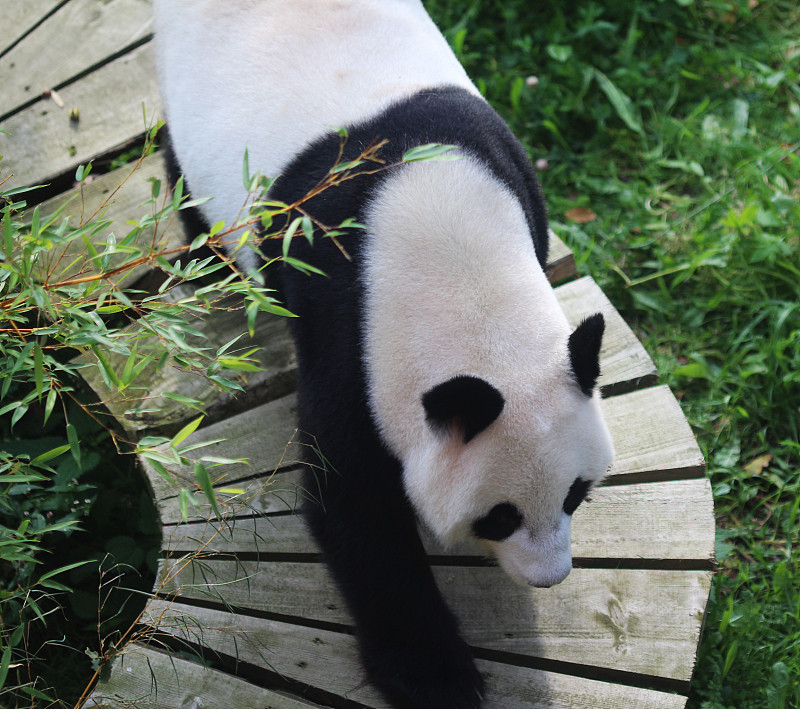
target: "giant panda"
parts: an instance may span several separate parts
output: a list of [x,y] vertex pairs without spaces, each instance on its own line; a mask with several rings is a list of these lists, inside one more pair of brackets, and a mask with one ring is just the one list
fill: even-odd
[[[352,216],[366,227],[339,238],[349,258],[329,239],[294,239],[290,254],[324,271],[326,276],[308,276],[284,265],[277,269],[278,291],[297,317],[290,322],[298,356],[298,426],[309,446],[306,488],[315,492],[303,513],[350,611],[367,675],[394,707],[405,709],[463,709],[479,707],[483,686],[470,652],[432,577],[418,531],[419,523],[446,545],[476,539],[515,581],[543,588],[562,581],[571,569],[570,522],[572,513],[612,463],[612,444],[600,411],[597,387],[603,316],[594,314],[572,331],[544,274],[548,234],[545,205],[527,154],[501,118],[482,98],[418,0],[155,0],[158,71],[170,137],[171,170],[182,173],[194,197],[214,197],[200,207],[199,223],[234,222],[246,198],[241,176],[245,148],[252,168],[277,178],[270,196],[290,204],[307,194],[337,162],[343,126],[348,135],[341,160],[351,160],[376,140],[388,141],[379,154],[389,166],[414,146],[436,143],[455,145],[456,160],[412,162],[361,174],[303,205],[319,222],[333,226]],[[237,253],[243,269],[257,268],[257,253]]]

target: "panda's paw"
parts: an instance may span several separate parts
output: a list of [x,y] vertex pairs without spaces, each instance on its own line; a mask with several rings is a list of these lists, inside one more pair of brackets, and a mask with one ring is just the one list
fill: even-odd
[[396,647],[385,653],[371,652],[365,659],[370,678],[396,709],[479,709],[483,693],[483,680],[476,667],[467,644],[459,639],[456,647],[442,647],[442,643],[424,648],[420,647],[408,652],[399,652]]

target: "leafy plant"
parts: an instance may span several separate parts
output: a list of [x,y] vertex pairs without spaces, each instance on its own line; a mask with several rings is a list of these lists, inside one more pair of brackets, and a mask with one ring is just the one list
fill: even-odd
[[[65,204],[45,217],[37,206],[27,210],[23,189],[0,191],[0,416],[3,423],[0,452],[0,546],[3,550],[2,621],[0,628],[0,696],[26,702],[57,701],[37,675],[54,645],[53,632],[65,615],[96,636],[86,654],[97,671],[139,633],[135,628],[139,611],[122,612],[132,590],[149,596],[157,560],[158,527],[151,499],[141,488],[126,505],[140,505],[141,513],[104,543],[105,549],[94,548],[80,528],[94,529],[115,507],[98,494],[103,481],[93,474],[111,444],[123,460],[138,455],[175,487],[184,517],[197,502],[194,490],[205,496],[217,518],[222,516],[208,468],[238,462],[204,454],[202,447],[185,441],[202,424],[204,403],[173,390],[163,395],[198,410],[199,415],[172,435],[148,435],[136,440],[110,423],[81,388],[79,376],[86,367],[98,367],[108,396],[123,395],[131,408],[125,413],[154,413],[144,401],[152,374],[169,367],[203,377],[225,392],[241,390],[237,373],[259,369],[253,349],[240,349],[237,338],[211,349],[190,323],[220,307],[242,311],[242,328],[253,332],[258,313],[291,317],[266,286],[263,271],[277,260],[309,274],[321,272],[290,255],[292,239],[331,238],[347,257],[338,237],[361,226],[350,220],[331,226],[315,221],[302,207],[308,199],[359,174],[391,168],[379,156],[383,144],[369,145],[355,160],[345,163],[341,159],[347,132],[341,131],[342,151],[326,178],[299,202],[288,206],[265,197],[272,181],[259,174],[251,175],[245,153],[242,178],[249,197],[234,225],[216,224],[190,244],[169,246],[162,243],[163,228],[179,212],[199,205],[185,196],[180,179],[170,194],[154,179],[146,214],[119,239],[104,216],[104,207],[72,224],[64,215]],[[255,272],[241,272],[233,258],[240,249],[256,247],[264,239],[280,240],[282,253]],[[402,161],[450,159],[448,146],[430,145],[407,151]],[[145,267],[161,274],[160,284],[151,291],[137,287],[134,276]],[[154,143],[160,124],[149,129],[142,155],[130,170],[133,175]],[[194,486],[173,477],[173,469],[186,466],[194,470]],[[44,559],[53,549],[73,561],[55,566]],[[75,178],[82,186],[92,167],[80,165]],[[69,537],[71,544],[60,546],[52,541],[56,533]],[[192,253],[204,248],[214,255],[197,259]],[[97,587],[90,592],[80,587],[91,578]],[[130,479],[132,466],[118,462]],[[123,580],[128,593],[116,592]],[[75,593],[65,582],[78,584]],[[109,536],[97,529],[99,539]]]

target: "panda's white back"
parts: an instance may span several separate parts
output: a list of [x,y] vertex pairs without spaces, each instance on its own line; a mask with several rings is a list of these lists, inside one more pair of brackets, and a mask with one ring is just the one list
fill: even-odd
[[305,146],[334,127],[343,127],[377,114],[392,103],[430,86],[455,85],[479,94],[418,0],[155,0],[159,73],[171,138],[194,197],[215,197],[201,208],[209,223],[234,221],[246,197],[241,178],[244,152],[247,148],[251,169],[273,177]]

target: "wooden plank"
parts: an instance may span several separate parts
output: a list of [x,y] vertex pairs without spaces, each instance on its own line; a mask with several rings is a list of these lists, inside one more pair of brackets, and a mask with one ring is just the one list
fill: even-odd
[[[234,415],[210,426],[201,429],[185,440],[187,446],[222,439],[199,450],[197,455],[210,455],[247,461],[223,466],[209,471],[213,483],[219,485],[229,485],[243,479],[265,473],[270,474],[280,466],[296,465],[300,455],[293,443],[296,429],[296,394],[290,394],[238,415]],[[176,494],[176,489],[150,466],[145,459],[139,460],[150,483],[154,498],[157,502]],[[179,484],[191,487],[196,481],[191,467],[174,466],[169,468]]]
[[[596,559],[605,564],[626,560],[644,567],[691,561],[690,566],[708,568],[713,566],[714,522],[710,485],[706,478],[597,488],[592,494],[592,502],[582,505],[575,513],[572,526],[572,554],[585,565]],[[217,521],[195,522],[164,528],[163,548],[169,556],[196,552],[228,554],[233,553],[267,556],[274,554],[316,554],[318,550],[299,517],[291,515],[262,518],[248,517]],[[485,555],[479,547],[465,544],[448,551],[429,538],[426,543],[427,552],[436,556],[452,554],[458,557],[481,558]]]
[[[269,401],[286,395],[296,387],[296,359],[288,329],[280,317],[260,313],[256,320],[253,339],[248,336],[244,309],[234,303],[230,308],[215,310],[211,317],[200,317],[190,321],[190,327],[203,333],[203,338],[187,337],[187,341],[199,342],[201,346],[215,350],[239,337],[235,351],[258,347],[251,357],[262,370],[238,372],[237,380],[245,390],[232,395],[221,392],[213,382],[204,376],[168,366],[158,370],[154,363],[142,371],[139,382],[147,382],[146,405],[142,411],[144,392],[132,387],[121,392],[108,389],[97,368],[89,367],[81,374],[117,421],[131,434],[152,430],[169,435],[173,434],[190,420],[197,417],[198,411],[164,396],[171,392],[204,402],[205,421],[225,423],[225,416],[232,416],[253,406],[255,402]],[[113,366],[121,367],[124,360],[120,355],[108,356]],[[93,355],[88,354],[75,361],[94,364]],[[291,439],[291,435],[277,442],[281,451]],[[262,429],[259,425],[259,435],[263,436]]]
[[516,667],[494,662],[480,660],[476,663],[486,682],[486,696],[481,709],[682,709],[686,703],[686,697],[679,695],[598,681],[526,668]]
[[[235,615],[231,613],[153,600],[145,613],[144,620],[185,641],[196,643],[224,655],[339,696],[367,707],[386,707],[385,702],[373,687],[366,682],[357,654],[355,639],[351,636],[327,630],[314,629],[281,622]],[[479,660],[478,667],[488,678],[486,707],[571,707],[584,706],[617,708],[621,706],[652,707],[681,707],[685,701],[664,693],[617,686],[607,683],[519,667],[504,666],[498,662]],[[616,703],[623,697],[631,704]]]
[[[615,443],[616,454],[614,464],[607,481],[611,483],[651,481],[703,476],[705,470],[703,457],[677,402],[668,387],[660,386],[603,400],[601,405]],[[301,451],[287,443],[295,436],[296,424],[294,415],[295,395],[290,395],[199,430],[187,439],[187,443],[198,443],[220,439],[224,440],[203,450],[220,457],[249,459],[249,464],[233,464],[211,472],[214,483],[229,485],[239,480],[274,471],[279,465],[288,466],[298,461]],[[176,494],[176,489],[163,478],[143,459],[142,465],[151,485],[157,504]],[[194,485],[192,469],[178,467],[172,470],[183,485]],[[165,510],[164,523],[177,522],[179,518],[167,515]]]
[[[14,174],[6,184],[6,188],[45,183],[60,175],[73,172],[79,164],[85,164],[97,155],[120,147],[146,130],[143,114],[143,104],[150,125],[160,113],[160,100],[155,81],[155,68],[152,46],[148,44],[123,56],[61,90],[59,94],[64,104],[63,109],[50,99],[43,99],[0,123],[0,127],[11,135],[0,134],[0,154],[4,155],[3,170]],[[67,110],[76,106],[80,111],[80,121],[71,121]]]
[[[471,646],[500,653],[542,658],[689,682],[711,579],[711,571],[689,571],[574,569],[564,582],[549,589],[532,589],[516,584],[499,568],[434,567],[435,576],[451,608],[457,613],[462,634]],[[195,600],[237,610],[246,615],[252,612],[281,617],[349,626],[353,623],[323,564],[313,563],[224,561],[206,559],[163,561],[158,578],[166,580],[159,591],[190,605]]]
[[603,413],[613,437],[615,448],[615,459],[608,482],[661,480],[705,476],[705,463],[701,451],[676,399],[667,386],[660,386],[602,400]]
[[[0,35],[0,55],[27,33],[50,12],[64,0],[26,0],[22,2],[11,0],[4,0],[0,5],[0,26],[5,30]],[[0,110],[5,114],[7,105],[4,99],[4,104]]]
[[555,283],[575,275],[576,269],[574,255],[571,249],[551,230],[549,232],[549,247],[546,271],[548,279],[551,283]]
[[656,384],[657,378],[655,365],[640,342],[593,279],[588,276],[557,287],[556,292],[560,304],[567,318],[573,326],[577,326],[585,317],[601,311],[607,321],[601,352],[601,372],[599,383],[604,396],[616,395]]
[[[40,97],[45,90],[59,87],[84,71],[140,41],[152,32],[153,16],[151,3],[144,0],[106,0],[100,3],[95,0],[71,0],[48,18],[9,52],[0,63],[0,83],[2,87],[3,103],[0,114],[10,112]],[[154,82],[156,77],[150,76],[150,82]],[[65,111],[72,107],[67,103]]]
[[[159,153],[144,158],[138,168],[132,163],[96,178],[84,185],[83,190],[74,188],[39,205],[40,214],[43,219],[62,207],[59,223],[67,218],[71,226],[77,227],[92,219],[101,219],[112,223],[107,228],[96,233],[91,239],[98,247],[105,242],[110,234],[114,234],[118,241],[125,237],[138,221],[153,212],[153,207],[144,204],[153,197],[151,179],[161,180],[160,205],[167,195],[166,180],[163,159]],[[143,231],[138,243],[144,248],[153,247],[166,250],[178,248],[185,243],[181,222],[176,214],[170,219],[156,228],[149,228]],[[91,263],[86,261],[86,248],[82,241],[75,241],[60,259],[64,269],[55,271],[56,277],[61,280],[80,274],[84,275],[96,271]],[[118,285],[129,286],[152,270],[149,265],[141,265],[114,279]],[[113,268],[122,260],[112,257],[108,267]],[[30,209],[25,218],[30,219]]]
[[573,553],[576,558],[681,559],[703,561],[708,569],[713,567],[715,526],[710,482],[705,478],[696,479],[602,487],[592,492],[591,501],[584,504],[574,514],[572,529],[573,537]]
[[[217,493],[219,507],[224,518],[240,516],[269,514],[299,511],[303,500],[308,497],[309,492],[304,489],[301,470],[293,469],[273,473],[248,480],[236,482],[233,487],[243,492],[234,494],[223,492]],[[201,521],[210,518],[214,513],[204,494],[198,491],[194,494],[198,507],[189,506],[187,519],[183,520],[177,495],[156,501],[160,519],[164,524]],[[217,485],[223,485],[225,490],[230,489],[224,481]],[[195,481],[186,481],[193,485]]]
[[220,707],[242,709],[319,709],[321,705],[262,688],[231,675],[146,646],[134,644],[129,646],[113,662],[109,676],[100,679],[92,695],[83,706],[113,709],[129,709],[132,705],[139,709],[199,709],[203,707]]
[[149,603],[142,616],[142,621],[188,642],[198,644],[210,650],[279,674],[284,677],[318,687],[369,707],[386,706],[375,689],[366,682],[357,654],[354,637],[337,632],[303,627],[281,622],[235,615],[236,614],[155,599]]

